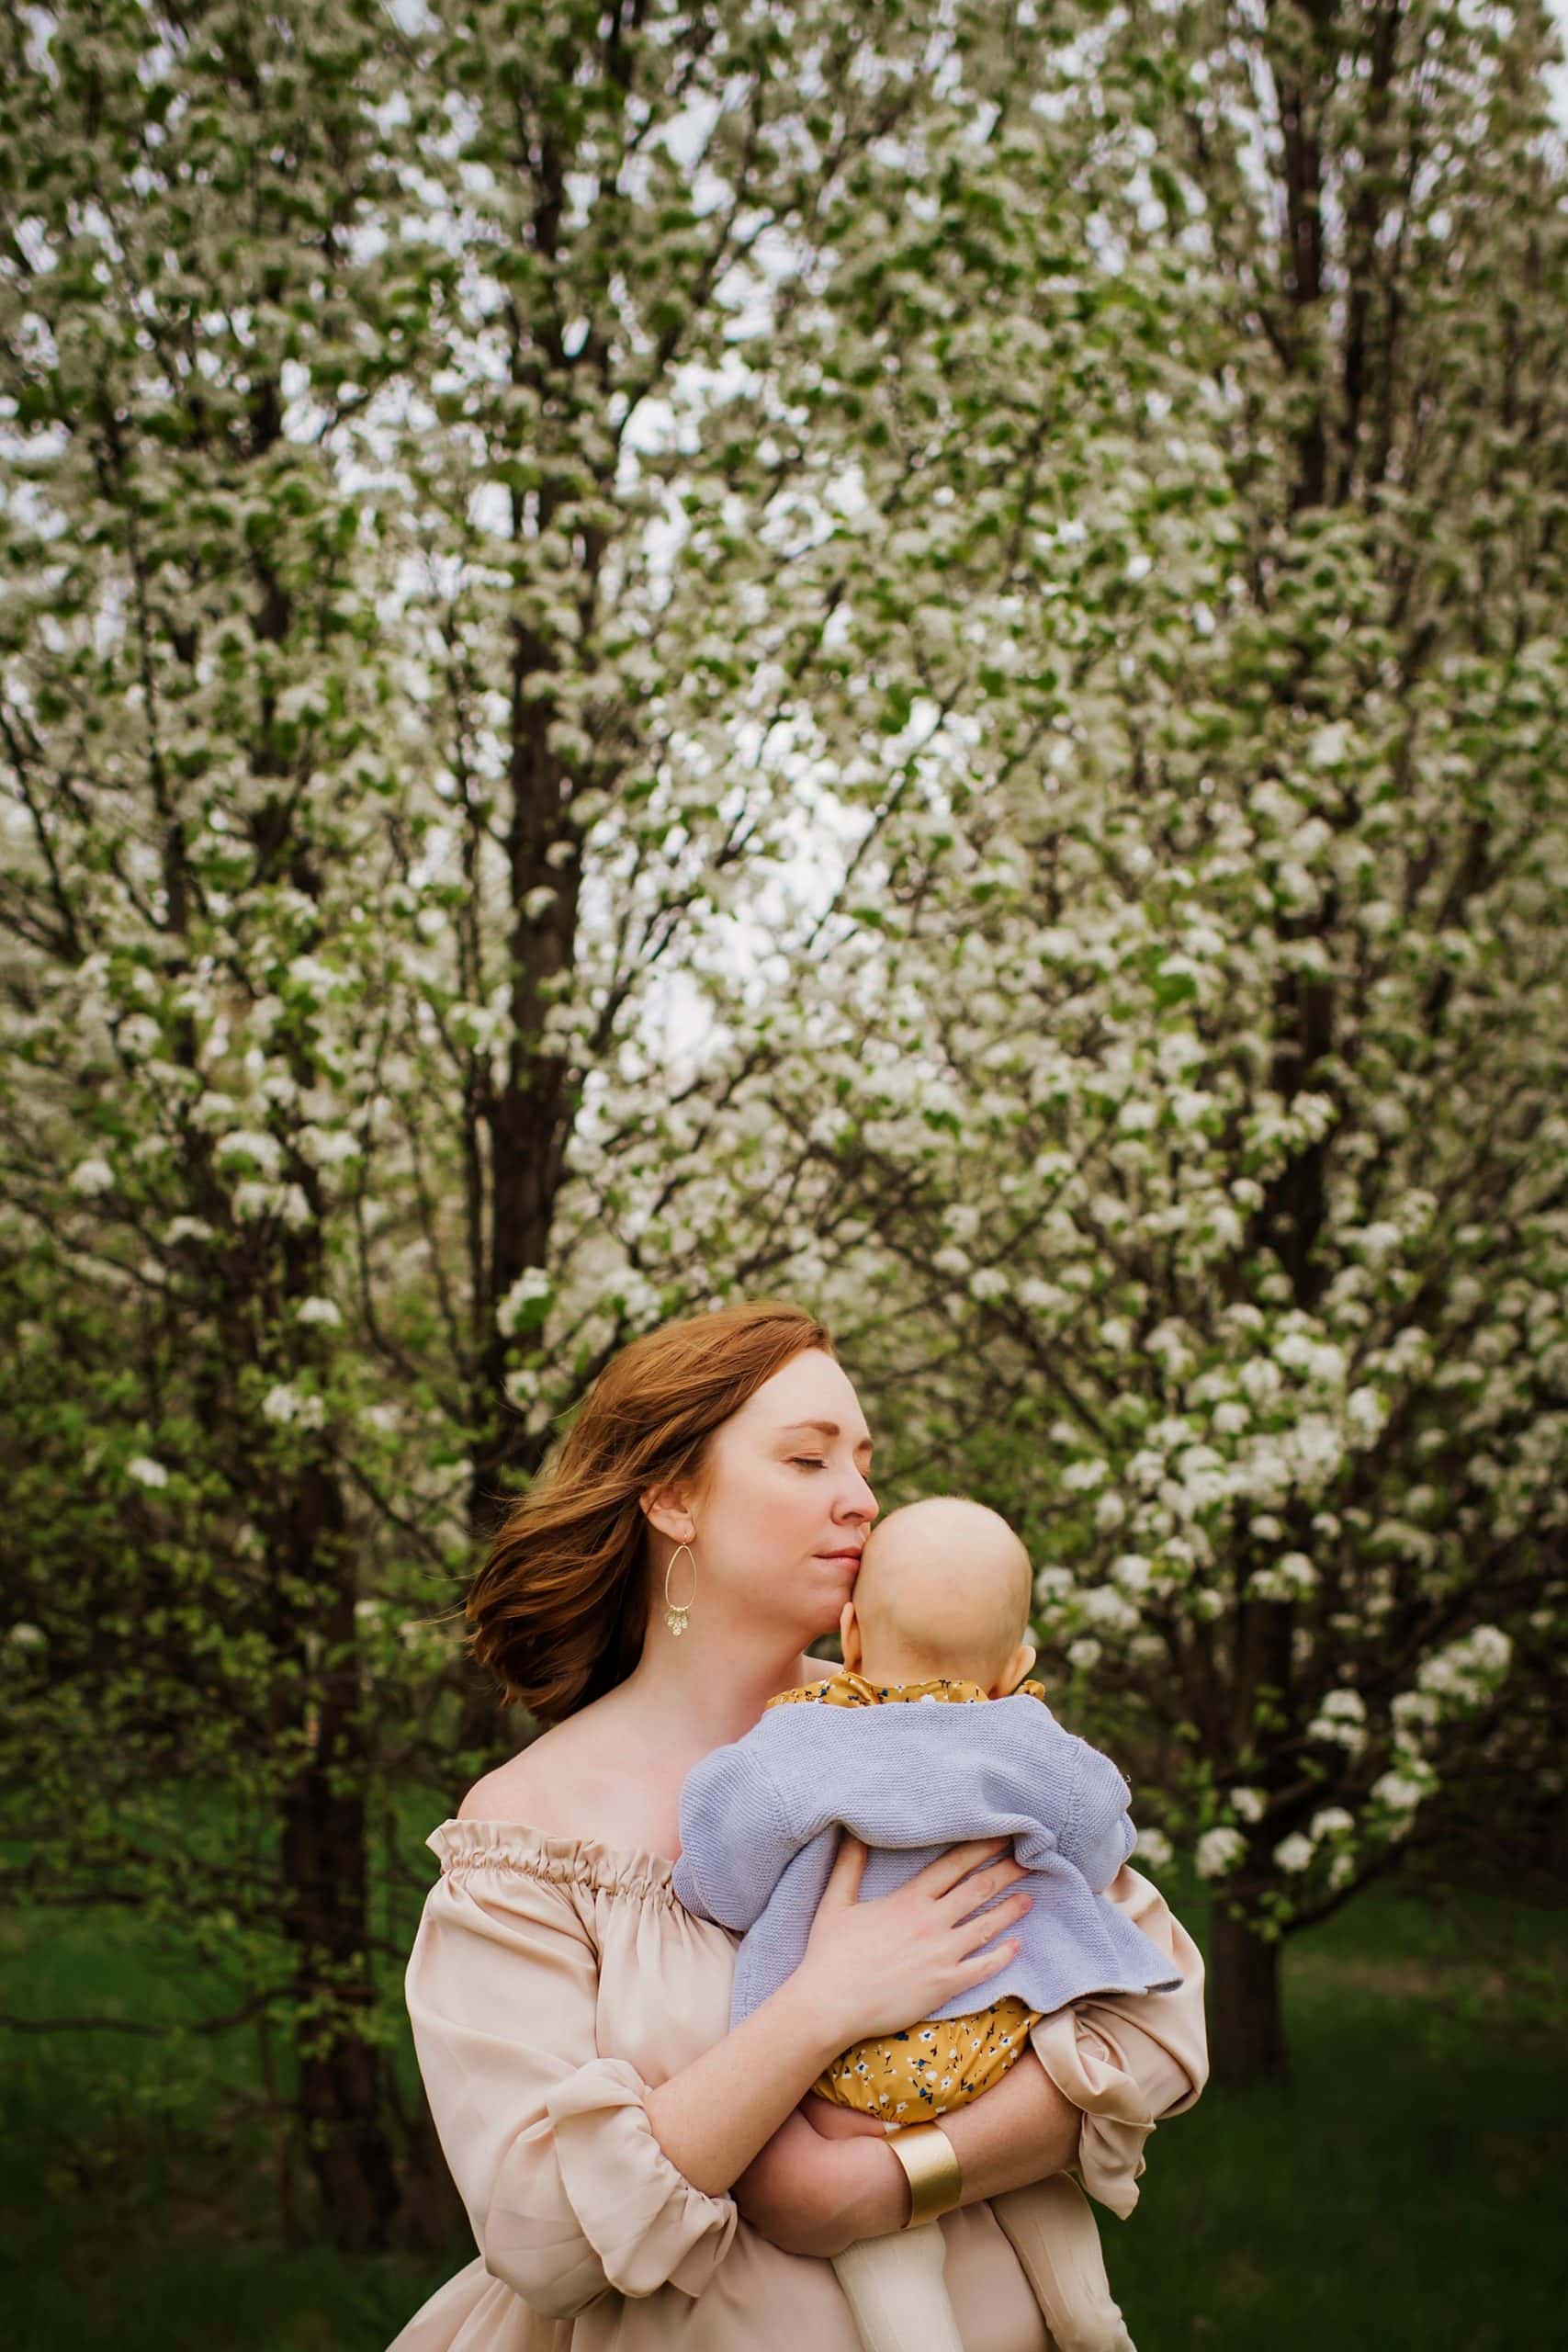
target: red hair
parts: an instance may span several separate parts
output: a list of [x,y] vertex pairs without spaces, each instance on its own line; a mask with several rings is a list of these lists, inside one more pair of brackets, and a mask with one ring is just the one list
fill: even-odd
[[812,1348],[834,1353],[829,1331],[805,1310],[785,1301],[737,1303],[669,1323],[630,1342],[611,1360],[587,1391],[566,1433],[498,1531],[466,1601],[473,1653],[500,1678],[506,1704],[521,1703],[544,1724],[566,1718],[623,1680],[638,1660],[646,1625],[648,1529],[639,1498],[649,1488],[700,1477],[714,1432],[792,1358]]

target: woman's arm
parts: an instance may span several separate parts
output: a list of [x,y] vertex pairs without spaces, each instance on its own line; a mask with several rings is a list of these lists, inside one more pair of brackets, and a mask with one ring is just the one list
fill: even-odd
[[[900,2230],[908,2221],[911,2200],[908,2177],[874,2120],[843,2118],[831,2137],[821,2136],[803,2113],[791,2116],[734,2183],[733,2193],[744,2219],[787,2252],[831,2256],[859,2239]],[[1063,2170],[1076,2158],[1083,2116],[1049,2078],[1032,2049],[980,2098],[940,2119],[959,2161],[964,2206]]]
[[[1032,2049],[976,2100],[942,2118],[942,2125],[958,2157],[963,2181],[962,2203],[967,2204],[1064,2171],[1076,2158],[1083,2116],[1050,2078]],[[906,2192],[898,2226],[909,2210]]]
[[[701,2055],[648,2093],[644,2104],[649,2129],[665,2156],[694,2188],[712,2197],[728,2192],[836,2053],[890,2018],[921,2014],[934,1986],[941,1999],[994,1972],[995,1955],[967,1948],[1021,1917],[1031,1898],[1018,1894],[988,1911],[983,1907],[1024,1873],[995,1838],[952,1846],[892,1895],[864,1904],[857,1899],[866,1849],[858,1840],[843,1837],[816,1911],[804,1960],[766,2001]],[[884,2006],[868,2007],[868,1985]],[[1005,1959],[1017,1953],[1015,1941],[1002,1949]]]
[[712,2196],[725,2195],[843,2044],[840,2032],[798,1970],[751,2014],[701,2055],[648,2093],[645,2104],[650,2128],[666,2157],[694,2187]]

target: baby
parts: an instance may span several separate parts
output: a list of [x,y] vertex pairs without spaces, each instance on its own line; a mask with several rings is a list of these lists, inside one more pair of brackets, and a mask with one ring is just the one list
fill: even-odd
[[[773,1696],[750,1734],[705,1758],[683,1784],[674,1893],[696,1915],[744,1932],[737,1956],[730,2023],[739,2024],[798,1966],[844,1828],[867,1843],[860,1899],[886,1895],[960,1840],[1009,1836],[1029,1873],[993,1903],[1027,1891],[1034,1902],[993,1944],[1020,1946],[992,1976],[897,2034],[874,2036],[840,2053],[818,2079],[805,2109],[820,2131],[898,2130],[934,2120],[980,2096],[1023,2055],[1039,2018],[1093,1994],[1164,1991],[1182,1982],[1168,1957],[1102,1895],[1134,1846],[1127,1783],[1111,1759],[1056,1724],[1039,1682],[1023,1681],[1035,1654],[1024,1640],[1033,1582],[1026,1551],[997,1513],[962,1498],[935,1498],[893,1512],[869,1538],[841,1628],[845,1673]],[[1016,2250],[1059,2352],[1134,2352],[1108,2285],[1094,2220],[1077,2186],[1065,2174],[991,2199],[991,2208]],[[963,2352],[943,2282],[943,2235],[935,2221],[850,2247],[834,2260],[868,2352]]]

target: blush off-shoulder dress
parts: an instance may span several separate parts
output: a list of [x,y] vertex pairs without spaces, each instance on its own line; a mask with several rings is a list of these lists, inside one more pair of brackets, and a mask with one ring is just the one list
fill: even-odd
[[[665,2156],[647,2120],[644,2096],[728,2032],[737,1935],[686,1913],[672,1893],[673,1864],[660,1856],[496,1821],[448,1820],[427,1840],[440,1861],[408,1966],[407,1995],[418,2057],[443,2149],[470,2219],[479,2253],[400,2332],[391,2352],[860,2352],[859,2335],[829,2260],[785,2254],[740,2219],[733,2197],[697,2190]],[[1201,1956],[1153,1884],[1126,1864],[1105,1894],[1172,1962],[1182,1981],[1169,1991],[1095,1998],[1040,2018],[1030,2036],[1046,2071],[1084,2114],[1077,2166],[1084,2188],[1120,2216],[1132,2212],[1148,2132],[1195,2101],[1207,2076]],[[946,2284],[966,2352],[1051,2352],[1045,2326],[1012,2247],[984,2200],[942,2216]]]

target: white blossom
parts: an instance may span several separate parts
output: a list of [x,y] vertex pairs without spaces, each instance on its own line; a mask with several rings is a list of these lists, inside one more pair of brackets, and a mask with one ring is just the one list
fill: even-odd
[[1454,1709],[1481,1702],[1495,1691],[1507,1673],[1512,1647],[1509,1637],[1497,1627],[1483,1624],[1420,1664],[1416,1680],[1421,1691]]
[[1210,1880],[1227,1875],[1243,1859],[1247,1850],[1247,1841],[1238,1830],[1229,1826],[1219,1826],[1205,1831],[1197,1842],[1195,1867],[1200,1877]]
[[1273,1849],[1274,1861],[1280,1870],[1288,1873],[1298,1873],[1308,1868],[1313,1859],[1314,1848],[1312,1838],[1297,1831],[1285,1838]]
[[1137,1629],[1140,1621],[1138,1611],[1119,1589],[1110,1584],[1086,1589],[1079,1596],[1080,1610],[1087,1622],[1107,1634],[1127,1634]]
[[300,1156],[318,1170],[327,1170],[361,1157],[363,1148],[360,1139],[345,1128],[326,1129],[314,1122],[300,1127],[296,1141]]
[[1033,1594],[1036,1603],[1043,1607],[1057,1606],[1076,1589],[1072,1572],[1061,1566],[1046,1566],[1038,1570],[1033,1580]]
[[150,1489],[162,1488],[167,1485],[170,1474],[166,1466],[152,1457],[138,1454],[126,1463],[126,1476],[135,1482]]
[[1311,1560],[1303,1553],[1292,1552],[1253,1572],[1247,1588],[1249,1596],[1263,1600],[1286,1603],[1300,1600],[1310,1594],[1317,1583],[1317,1575]]
[[523,1270],[496,1306],[496,1322],[498,1329],[507,1336],[514,1334],[524,1320],[527,1308],[536,1301],[550,1298],[552,1287],[549,1274],[542,1268],[530,1266]]
[[269,1176],[276,1176],[281,1168],[282,1148],[276,1137],[267,1132],[249,1130],[235,1130],[220,1137],[214,1148],[214,1157],[220,1160],[247,1159]]
[[1156,1876],[1169,1868],[1174,1857],[1170,1839],[1156,1826],[1142,1826],[1137,1829],[1134,1853],[1140,1866]]
[[1352,1756],[1359,1752],[1366,1743],[1366,1707],[1359,1693],[1348,1689],[1337,1689],[1325,1695],[1315,1716],[1306,1726],[1306,1737],[1340,1747]]
[[261,1407],[264,1417],[280,1426],[293,1425],[304,1429],[321,1428],[326,1417],[324,1400],[318,1395],[300,1392],[289,1383],[274,1384],[263,1397]]
[[214,1228],[207,1221],[197,1217],[181,1215],[172,1218],[164,1228],[164,1237],[165,1244],[174,1246],[184,1240],[209,1242],[216,1238]]

